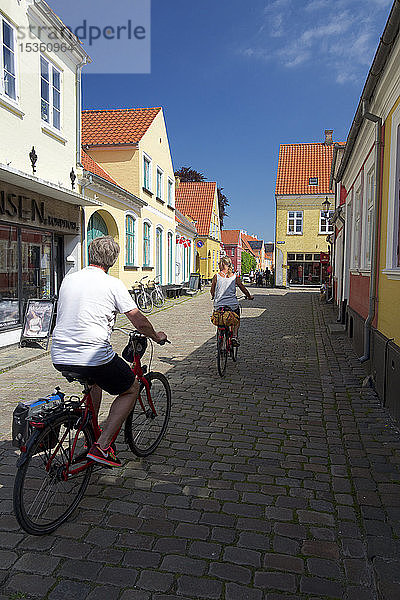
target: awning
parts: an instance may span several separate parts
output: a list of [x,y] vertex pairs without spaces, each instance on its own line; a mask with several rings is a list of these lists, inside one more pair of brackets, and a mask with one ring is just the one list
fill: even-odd
[[38,178],[32,175],[29,175],[23,172],[0,163],[0,180],[8,183],[48,197],[53,198],[71,204],[81,206],[102,206],[102,203],[93,199],[85,197],[78,193],[58,185]]

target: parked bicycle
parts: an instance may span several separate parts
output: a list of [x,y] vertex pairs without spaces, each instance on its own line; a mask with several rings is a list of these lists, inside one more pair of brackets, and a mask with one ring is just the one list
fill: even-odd
[[[99,437],[101,433],[91,397],[91,382],[72,372],[62,372],[63,376],[70,382],[79,381],[83,386],[83,397],[73,396],[68,398],[57,388],[57,394],[42,409],[26,419],[26,435],[20,438],[21,455],[18,459],[13,498],[14,511],[19,524],[28,534],[43,535],[51,533],[70,517],[84,495],[94,468],[109,468],[87,459],[87,451]],[[140,392],[135,405],[125,421],[125,440],[134,454],[143,457],[152,454],[160,443],[166,431],[171,411],[171,390],[167,379],[163,374],[151,371],[141,364],[141,359],[147,347],[147,338],[138,332],[118,329],[129,336],[129,341],[122,354],[129,364],[140,383]],[[150,368],[153,352],[151,344]]]
[[151,294],[147,291],[146,287],[143,282],[144,280],[148,279],[148,276],[144,276],[137,282],[138,290],[134,286],[132,289],[135,297],[135,301],[137,306],[139,310],[146,314],[150,313],[153,308],[153,302]]
[[154,288],[151,292],[151,297],[153,304],[154,308],[161,308],[165,303],[165,299],[161,284],[159,278],[156,278],[153,283],[154,283]]

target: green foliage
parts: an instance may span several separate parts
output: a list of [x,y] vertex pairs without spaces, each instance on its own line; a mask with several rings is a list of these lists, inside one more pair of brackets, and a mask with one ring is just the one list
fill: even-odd
[[246,251],[242,251],[241,258],[241,272],[242,274],[246,274],[250,273],[251,270],[255,270],[256,266],[256,260],[254,256],[248,252]]

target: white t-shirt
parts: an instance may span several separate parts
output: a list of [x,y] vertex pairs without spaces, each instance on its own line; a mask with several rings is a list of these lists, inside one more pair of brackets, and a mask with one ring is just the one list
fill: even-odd
[[56,326],[53,333],[51,355],[53,363],[58,364],[90,366],[97,366],[109,362],[115,354],[110,343],[110,337],[117,313],[125,313],[137,307],[125,286],[120,280],[105,273],[101,268],[90,266],[66,276],[61,285],[59,295]]

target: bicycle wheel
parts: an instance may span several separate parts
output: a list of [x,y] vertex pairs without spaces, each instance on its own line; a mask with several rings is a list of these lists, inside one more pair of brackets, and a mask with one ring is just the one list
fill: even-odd
[[[43,535],[51,533],[69,517],[78,505],[84,494],[89,482],[93,469],[92,465],[81,471],[64,479],[66,463],[70,461],[73,443],[77,432],[76,427],[79,416],[67,414],[62,415],[44,428],[34,433],[35,439],[27,452],[26,460],[19,467],[15,478],[13,499],[15,515],[21,527],[28,533],[34,535]],[[87,424],[77,437],[71,468],[77,468],[86,462],[87,449],[94,443],[94,434],[91,426]]]
[[222,377],[225,373],[227,361],[227,357],[226,334],[225,330],[217,330],[217,366],[219,375]]
[[170,416],[171,404],[171,391],[168,381],[165,376],[160,373],[154,372],[150,372],[145,376],[150,384],[151,397],[155,411],[155,414],[149,404],[145,388],[142,384],[139,396],[134,408],[128,416],[125,423],[125,438],[130,448],[134,454],[141,457],[150,455],[158,446],[166,430]]
[[145,292],[141,292],[137,297],[137,306],[141,312],[145,313],[149,313],[151,312],[153,308],[153,304],[151,296],[147,293]]
[[165,301],[163,294],[160,290],[156,289],[154,289],[151,293],[151,297],[154,307],[159,308],[160,308],[164,305]]

